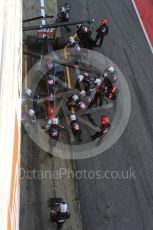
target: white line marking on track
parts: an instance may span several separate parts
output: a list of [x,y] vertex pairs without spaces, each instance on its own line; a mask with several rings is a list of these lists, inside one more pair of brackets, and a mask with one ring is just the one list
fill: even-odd
[[45,9],[41,9],[41,16],[45,17]]
[[45,7],[44,0],[40,0],[40,4],[43,9]]
[[133,5],[135,9],[137,15],[141,25],[146,38],[152,53],[153,55],[153,47],[147,33],[142,20],[141,18],[138,10],[134,0],[132,0]]
[[46,25],[46,20],[42,19],[42,25]]
[[[45,8],[45,4],[44,0],[40,0],[40,5],[41,17],[42,15],[45,19],[46,12],[45,14],[45,9],[44,6]],[[41,25],[46,25],[46,20],[44,19],[41,20]]]

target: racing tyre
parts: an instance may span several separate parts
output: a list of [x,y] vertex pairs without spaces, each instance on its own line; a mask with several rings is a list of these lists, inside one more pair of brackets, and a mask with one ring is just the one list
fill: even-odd
[[58,49],[63,49],[65,47],[66,43],[65,39],[62,37],[57,37],[55,43],[55,47],[56,51]]

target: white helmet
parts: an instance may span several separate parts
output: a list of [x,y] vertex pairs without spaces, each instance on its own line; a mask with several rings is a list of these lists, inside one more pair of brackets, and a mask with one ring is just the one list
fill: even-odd
[[26,94],[30,97],[32,93],[32,90],[28,88],[26,90]]
[[86,72],[84,72],[83,74],[84,76],[88,76],[90,75]]
[[82,24],[77,24],[77,28],[80,28]]
[[73,95],[72,98],[74,102],[79,99],[78,95]]
[[83,90],[80,92],[81,96],[86,96],[86,92],[87,91]]
[[58,118],[53,118],[52,121],[53,126],[54,125],[58,125],[59,121]]
[[61,7],[60,11],[63,12],[67,11],[66,10],[65,7]]
[[98,86],[100,86],[102,82],[102,80],[98,78],[97,78],[94,83]]
[[104,77],[107,77],[109,73],[106,71],[104,73]]
[[108,68],[108,70],[111,74],[112,73],[115,71],[113,66],[112,66]]
[[51,125],[52,123],[52,119],[49,119],[48,121],[48,125]]
[[75,41],[73,37],[71,35],[68,40],[69,40],[70,44],[73,44]]
[[70,121],[75,121],[76,120],[76,116],[73,114],[71,115],[70,116]]
[[84,78],[84,76],[83,75],[79,75],[78,78],[79,81],[82,82]]
[[64,202],[63,201],[60,205],[60,212],[62,213],[66,213],[68,209],[68,205]]
[[28,113],[30,117],[33,117],[35,115],[35,111],[33,109],[29,109]]

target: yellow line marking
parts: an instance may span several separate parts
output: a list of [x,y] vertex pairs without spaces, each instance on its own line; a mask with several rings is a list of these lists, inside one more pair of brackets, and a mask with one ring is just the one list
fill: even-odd
[[70,76],[70,72],[68,66],[66,66],[66,72],[68,83],[69,90],[71,87],[71,83]]
[[[70,76],[70,72],[68,66],[66,66],[66,73],[68,84],[69,90],[71,87],[71,83]],[[66,60],[67,58],[66,46],[64,49],[64,56]]]
[[66,48],[66,46],[64,49],[64,56],[66,60],[67,58]]
[[[66,66],[66,73],[68,84],[69,89],[71,89],[72,85],[71,82],[70,71],[68,66]],[[67,59],[67,55],[70,54],[66,52],[66,46],[64,49],[64,55],[65,59]],[[71,107],[71,112],[74,113],[75,112],[73,107],[72,109]]]
[[73,113],[75,113],[74,108],[72,106],[71,111]]
[[77,34],[76,34],[73,36],[74,40],[77,36]]

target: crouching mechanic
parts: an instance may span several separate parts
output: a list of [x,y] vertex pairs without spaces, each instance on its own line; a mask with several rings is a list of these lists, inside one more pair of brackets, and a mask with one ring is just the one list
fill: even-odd
[[49,134],[51,138],[57,141],[59,137],[60,132],[65,129],[63,125],[62,127],[59,123],[59,122],[58,118],[54,118],[50,121]]
[[69,217],[69,211],[68,206],[66,202],[61,202],[60,205],[59,209],[60,208],[59,212],[60,210],[60,214],[66,217]]
[[82,141],[81,135],[81,131],[80,124],[75,115],[73,113],[70,117],[70,120],[72,131],[75,137],[80,141]]
[[79,90],[79,91],[82,90],[88,91],[90,87],[90,78],[88,73],[84,72],[84,73],[78,76],[77,79],[76,83],[75,88]]
[[32,101],[32,90],[29,88],[27,88],[25,92],[25,94],[22,98],[22,102],[24,103],[27,102]]
[[116,87],[114,86],[113,85],[110,79],[106,77],[105,77],[102,84],[103,86],[105,97],[111,100],[116,100],[118,91]]
[[93,135],[91,136],[92,140],[94,140],[106,134],[109,130],[111,126],[110,122],[110,118],[107,116],[105,115],[101,117],[101,125],[99,126],[99,130]]
[[80,51],[80,47],[78,43],[79,42],[76,42],[74,38],[71,36],[70,36],[68,40],[69,40],[70,47],[73,48],[74,48],[78,51]]
[[[61,7],[60,11],[58,15],[58,21],[61,22],[68,22],[69,20],[70,5],[69,4],[65,4],[65,6]],[[71,29],[66,25],[64,26],[67,31],[67,32],[71,32]]]
[[59,228],[60,226],[59,230],[61,227],[64,223],[66,219],[68,219],[70,216],[70,212],[67,204],[65,204],[67,203],[63,201],[56,206],[51,209],[51,218],[52,220],[57,222],[58,224],[58,226]]
[[109,66],[111,67],[106,68],[103,74],[104,79],[105,78],[109,78],[112,83],[115,83],[117,80],[116,72],[113,66]]
[[[92,104],[92,99],[90,93],[91,95],[91,91],[90,91],[86,93],[85,90],[82,90],[80,93],[81,96],[83,101],[88,109],[89,107],[90,109],[91,102]],[[86,113],[88,114],[81,115],[87,117],[91,123],[95,126],[96,126],[96,124],[91,114],[90,113]]]
[[29,109],[27,113],[29,122],[32,124],[35,124],[36,123],[36,119],[35,112],[33,109]]
[[73,108],[74,108],[76,112],[80,110],[82,110],[86,109],[86,105],[84,103],[80,98],[78,95],[74,95],[68,99],[67,105],[70,111],[72,107]]
[[72,57],[71,61],[72,61],[76,64],[78,64],[80,61],[82,57],[81,50],[81,49],[77,41],[75,41],[75,40],[72,36],[68,38],[68,42],[67,47],[71,48],[70,52],[71,54],[71,59]]

